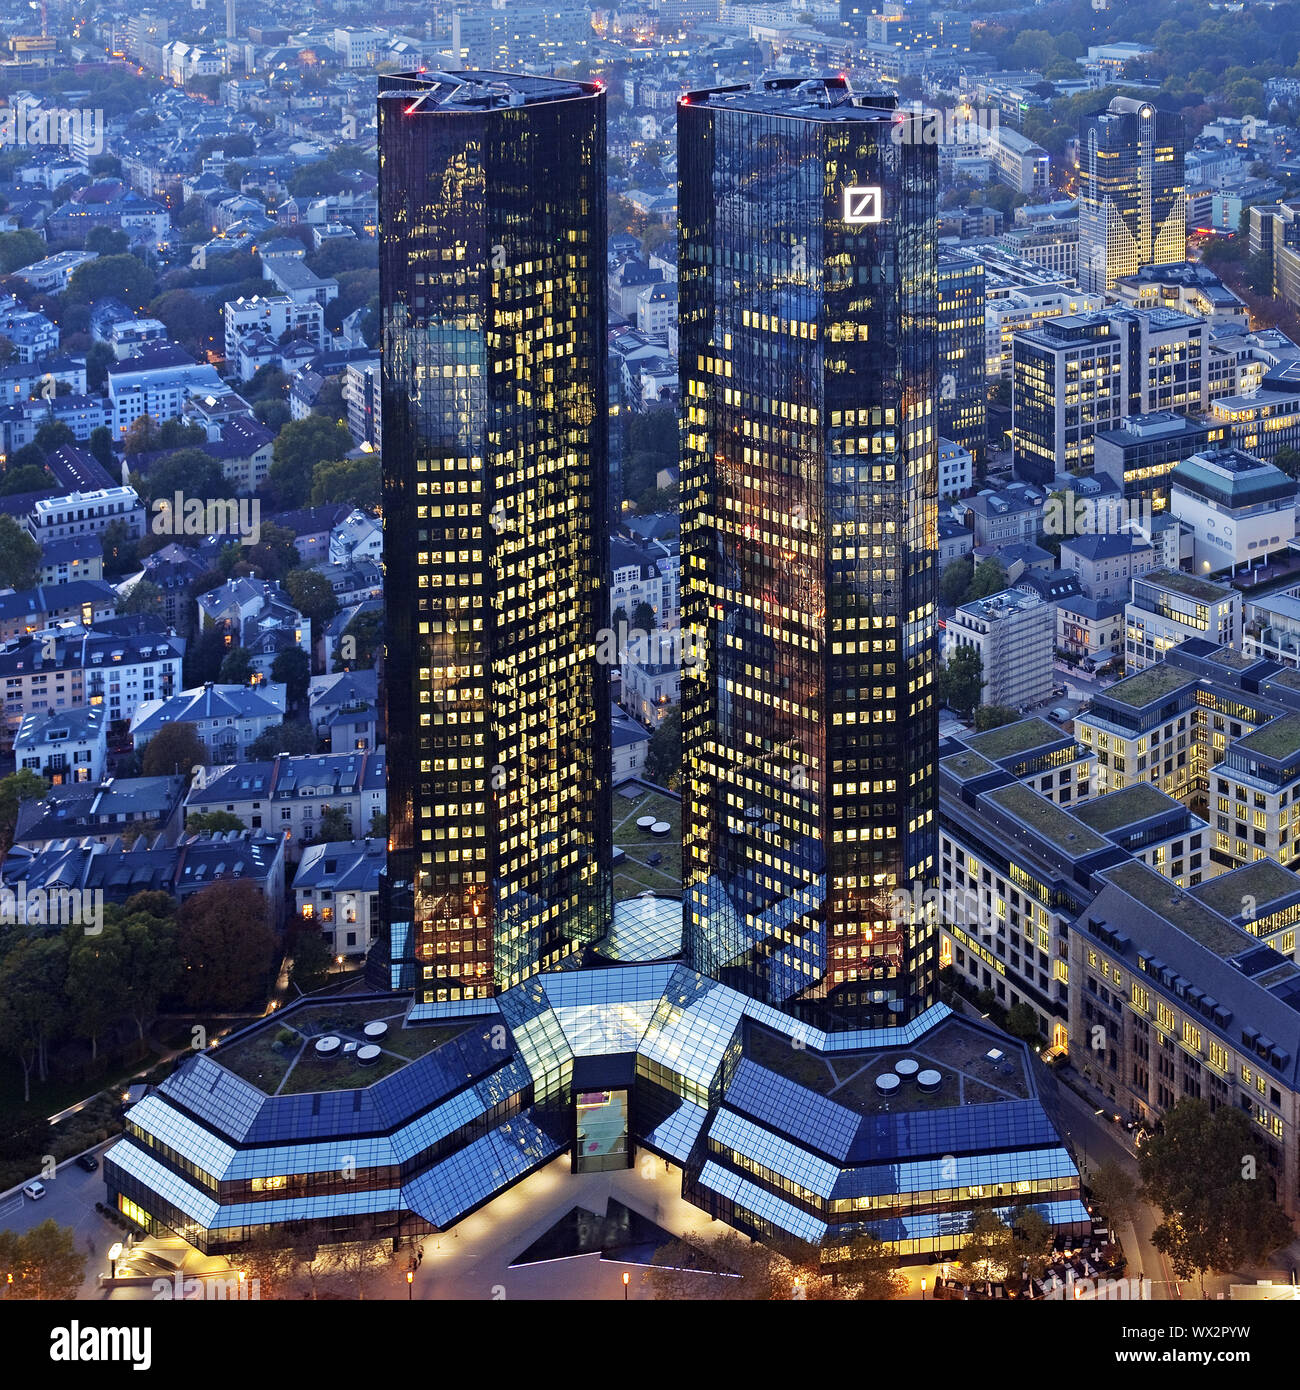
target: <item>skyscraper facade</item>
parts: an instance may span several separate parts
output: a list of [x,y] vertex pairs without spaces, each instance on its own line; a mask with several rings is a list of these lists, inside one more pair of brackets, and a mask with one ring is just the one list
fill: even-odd
[[596,658],[607,592],[604,92],[596,85],[474,72],[380,77],[379,111],[381,289],[384,375],[389,857],[386,918],[388,983],[430,1003],[487,997],[569,957],[607,929],[611,908],[609,675]]
[[825,1027],[863,1027],[906,1020],[934,999],[936,961],[933,925],[901,920],[898,895],[930,883],[936,867],[936,598],[937,594],[936,153],[889,97],[857,95],[843,79],[779,79],[687,95],[678,108],[683,627],[694,656],[683,670],[683,866],[686,956],[695,969]]
[[1105,291],[1112,289],[1117,278],[1135,275],[1144,266],[1181,262],[1186,259],[1185,134],[1181,115],[1160,110],[1145,100],[1114,97],[1105,111],[1084,119],[1079,146],[1079,280],[1084,290]]
[[966,449],[980,466],[985,462],[987,451],[987,387],[985,375],[985,265],[979,258],[941,250],[938,262],[937,325],[939,363],[938,414],[940,435]]

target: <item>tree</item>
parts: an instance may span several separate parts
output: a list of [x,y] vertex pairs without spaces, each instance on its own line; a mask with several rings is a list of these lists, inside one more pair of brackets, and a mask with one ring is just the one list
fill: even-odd
[[256,544],[241,545],[235,567],[244,566],[259,577],[268,580],[279,581],[292,569],[300,565],[300,555],[294,543],[293,533],[289,528],[271,525],[262,527]]
[[313,633],[319,634],[338,613],[338,601],[326,576],[321,571],[300,567],[291,570],[284,576],[283,585],[295,608],[311,622]]
[[334,503],[347,503],[366,509],[378,507],[382,501],[382,472],[379,454],[368,454],[360,457],[319,464],[314,471],[310,501],[312,506],[322,506]]
[[106,576],[116,576],[133,572],[138,568],[139,542],[132,536],[126,521],[114,520],[104,527],[100,537],[103,554],[104,572]]
[[101,256],[110,256],[127,254],[129,250],[129,237],[119,228],[114,228],[104,225],[93,227],[85,234],[85,250],[95,252]]
[[41,547],[11,516],[0,514],[0,586],[21,591],[34,587],[41,556]]
[[327,843],[337,841],[350,840],[354,837],[351,817],[345,807],[332,807],[326,806],[322,811],[317,833],[312,843]]
[[180,973],[175,900],[168,894],[153,892],[133,895],[121,909],[120,922],[126,957],[123,973],[126,987],[124,1008],[136,1024],[139,1039],[144,1039],[146,1029],[156,1019],[161,1000],[174,988]]
[[372,668],[383,645],[384,633],[384,620],[382,611],[371,609],[358,611],[344,629],[333,664],[334,672]]
[[270,760],[279,754],[302,755],[315,752],[317,748],[317,739],[310,725],[302,722],[288,720],[267,729],[249,745],[249,760]]
[[49,783],[30,769],[23,768],[0,779],[0,846],[6,851],[11,844],[21,806],[25,801],[41,799],[49,791]]
[[275,441],[272,463],[266,483],[279,508],[303,507],[310,499],[314,471],[320,463],[342,460],[354,447],[346,427],[315,415],[286,424]]
[[0,485],[0,495],[11,496],[27,492],[48,491],[53,483],[52,477],[44,467],[29,464],[25,466],[11,466],[4,471]]
[[388,833],[387,816],[384,812],[374,812],[366,835],[371,838],[386,838]]
[[1005,1030],[1015,1036],[1031,1042],[1039,1039],[1040,1035],[1038,1015],[1031,1005],[1024,1002],[1017,1002],[1007,1012],[1004,1024]]
[[68,425],[61,421],[51,419],[42,424],[37,430],[33,441],[38,449],[46,456],[57,449],[76,444],[76,436]]
[[1277,451],[1273,460],[1276,466],[1293,478],[1300,477],[1300,450],[1285,446],[1281,446]]
[[249,651],[241,646],[230,649],[222,662],[218,679],[220,684],[248,685],[254,674]]
[[1003,591],[1007,586],[1007,577],[1005,568],[1000,560],[994,557],[989,557],[975,566],[966,601],[972,601]]
[[647,633],[654,631],[657,625],[653,606],[643,600],[635,605],[632,620],[632,629],[640,632]]
[[1020,1267],[1028,1278],[1037,1280],[1042,1278],[1051,1262],[1054,1250],[1054,1229],[1044,1218],[1038,1209],[1028,1205],[1014,1212],[1012,1223],[1011,1268]]
[[1264,1172],[1266,1146],[1245,1112],[1231,1105],[1220,1105],[1212,1114],[1207,1102],[1188,1096],[1164,1113],[1161,1131],[1148,1140],[1138,1156],[1144,1199],[1155,1203],[1165,1216],[1151,1238],[1156,1248],[1168,1256],[1179,1279],[1197,1278],[1202,1300],[1205,1296],[1204,1277],[1207,1271],[1225,1272],[1259,1263],[1292,1236],[1290,1224],[1270,1194]]
[[392,1253],[389,1241],[378,1238],[352,1241],[332,1247],[328,1253],[333,1268],[355,1285],[357,1299],[364,1300],[365,1290],[380,1267],[389,1261]]
[[286,685],[286,697],[291,707],[296,707],[306,700],[310,683],[310,658],[299,647],[290,647],[278,652],[271,666],[271,681]]
[[309,925],[303,925],[294,936],[292,979],[305,994],[321,987],[326,981],[333,958],[328,943],[322,933]]
[[179,947],[183,968],[181,988],[187,1006],[198,1010],[229,1011],[249,1006],[264,996],[274,962],[276,935],[266,923],[267,905],[258,887],[245,880],[214,883],[185,899],[179,911]]
[[21,1300],[66,1301],[76,1297],[85,1278],[86,1254],[79,1249],[74,1229],[48,1220],[20,1234],[7,1229],[0,1233],[0,1282],[5,1284],[7,1298]]
[[35,232],[28,229],[21,229],[0,235],[0,274],[9,275],[46,257],[50,253],[43,239]]
[[1088,1182],[1094,1200],[1113,1225],[1130,1222],[1135,1218],[1138,1204],[1138,1182],[1113,1159],[1107,1159],[1091,1171]]
[[940,578],[940,599],[945,606],[954,607],[964,602],[970,587],[974,569],[973,556],[967,555],[952,560],[944,569]]
[[952,651],[946,663],[940,667],[938,689],[940,699],[951,709],[960,714],[969,714],[978,704],[982,687],[985,683],[982,673],[982,664],[979,652],[972,646],[959,646]]
[[193,724],[182,721],[167,724],[149,740],[142,751],[141,775],[148,777],[179,775],[188,776],[194,767],[208,765],[208,751]]
[[196,812],[188,815],[185,822],[186,832],[190,834],[221,833],[229,831],[242,831],[248,828],[238,816],[224,810],[208,812]]
[[131,309],[142,309],[155,297],[156,279],[140,259],[129,253],[101,257],[82,265],[73,273],[66,293],[67,301],[92,303],[99,299],[111,297],[119,299]]
[[[164,499],[171,503],[178,491],[185,499],[198,498],[203,500],[224,499],[233,496],[234,488],[225,477],[218,461],[200,448],[184,447],[171,454],[154,460],[150,465],[147,474],[140,479],[139,490],[149,499]],[[160,430],[155,430],[143,449],[137,449],[134,425],[124,441],[128,459],[140,452],[149,452],[166,447]],[[144,416],[136,425],[149,418]]]
[[681,756],[681,708],[673,708],[668,711],[652,734],[646,754],[645,770],[647,778],[653,783],[670,789],[676,786],[680,774]]
[[1010,707],[998,705],[984,705],[975,710],[975,727],[978,732],[984,732],[1014,722],[1022,718],[1018,711]]
[[164,612],[165,596],[163,590],[156,584],[146,579],[140,579],[118,603],[118,611],[120,615],[160,615]]
[[222,315],[210,297],[197,295],[186,289],[172,289],[166,291],[153,300],[149,307],[150,315],[160,320],[167,328],[169,338],[180,343],[201,359],[209,351],[221,351],[224,340]]
[[844,1248],[845,1258],[832,1266],[834,1280],[847,1286],[848,1293],[854,1300],[885,1301],[901,1298],[907,1289],[907,1280],[897,1269],[899,1261],[896,1250],[869,1234],[855,1236]]
[[122,1016],[125,1007],[126,983],[124,972],[126,951],[120,930],[106,921],[97,935],[88,935],[79,927],[71,928],[76,935],[70,946],[66,986],[73,1030],[90,1041],[92,1062],[96,1061],[98,1038],[106,1027]]
[[959,1258],[965,1277],[971,1280],[977,1279],[995,1281],[1004,1279],[1014,1259],[1012,1230],[992,1209],[983,1209],[972,1214],[966,1243],[962,1247]]

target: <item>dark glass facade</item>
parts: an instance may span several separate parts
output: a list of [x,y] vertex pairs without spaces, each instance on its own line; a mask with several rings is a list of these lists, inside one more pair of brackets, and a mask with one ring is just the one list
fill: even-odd
[[1079,142],[1080,240],[1078,258],[1079,281],[1084,290],[1110,291],[1118,278],[1135,275],[1144,266],[1186,261],[1185,129],[1181,114],[1161,111],[1145,100],[1115,97],[1105,111],[1084,119]]
[[940,436],[968,450],[979,467],[987,461],[987,389],[985,377],[985,267],[981,260],[943,250],[938,259],[937,324],[939,360],[938,415]]
[[693,968],[824,1027],[860,1027],[906,1020],[935,999],[935,929],[898,921],[895,893],[932,883],[936,862],[936,569],[937,565],[936,152],[912,133],[890,97],[856,96],[842,79],[792,79],[687,95],[678,109],[683,626],[701,659],[683,670],[683,840],[685,939]]
[[379,126],[387,621],[386,667],[390,844],[387,941],[389,983],[429,1002],[485,997],[564,960],[607,930],[611,911],[609,674],[595,659],[608,585],[604,93],[597,85],[474,72],[380,77]]

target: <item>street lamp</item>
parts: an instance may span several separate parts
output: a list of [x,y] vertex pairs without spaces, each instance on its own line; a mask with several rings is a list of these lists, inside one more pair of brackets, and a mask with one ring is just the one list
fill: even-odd
[[925,1301],[926,1290],[927,1286],[927,1281],[925,1276],[922,1276],[920,1283],[922,1299],[922,1301]]
[[624,1302],[628,1301],[629,1296],[628,1292],[630,1281],[630,1274],[625,1271],[622,1275],[622,1281],[624,1297]]
[[116,1242],[110,1248],[108,1252],[108,1257],[110,1264],[110,1278],[115,1278],[115,1269],[116,1263],[121,1256],[123,1247],[121,1242]]
[[408,1301],[411,1301],[412,1297],[412,1290],[414,1275],[412,1271],[407,1271],[406,1278],[408,1289]]

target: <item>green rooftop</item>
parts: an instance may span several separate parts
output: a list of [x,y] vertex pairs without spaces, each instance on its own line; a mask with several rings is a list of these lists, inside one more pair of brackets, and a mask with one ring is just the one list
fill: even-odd
[[1159,570],[1142,576],[1139,582],[1155,584],[1172,591],[1206,602],[1214,602],[1227,596],[1232,592],[1230,586],[1201,579],[1181,571],[1171,570]]
[[995,765],[977,754],[969,750],[964,752],[950,755],[940,760],[940,766],[953,777],[963,782],[979,777],[996,770]]
[[1073,815],[1099,833],[1107,834],[1178,807],[1179,803],[1149,783],[1136,783],[1131,786],[1079,804],[1073,808]]
[[[1134,860],[1104,872],[1103,876],[1121,890],[1209,950],[1224,958],[1238,955],[1252,944],[1251,939],[1191,895],[1140,861]],[[1125,924],[1121,921],[1116,924],[1122,929]]]
[[967,746],[983,756],[997,762],[1045,745],[1060,743],[1065,736],[1061,730],[1041,718],[1033,717],[1011,723],[965,739]]
[[986,793],[985,800],[1013,815],[1046,841],[1074,857],[1109,847],[1109,842],[1083,824],[1073,815],[1061,809],[1035,791],[1021,783],[1014,783]]
[[1227,645],[1218,648],[1207,655],[1206,660],[1227,668],[1235,670],[1240,670],[1255,664],[1258,658],[1248,657]]
[[1135,708],[1142,708],[1168,696],[1187,685],[1196,683],[1196,677],[1189,672],[1160,663],[1119,682],[1105,691],[1102,697]]
[[1292,668],[1283,668],[1262,683],[1266,690],[1268,685],[1277,684],[1290,689],[1300,689],[1300,671]]
[[1272,905],[1300,891],[1300,876],[1272,860],[1263,859],[1205,881],[1190,890],[1197,898],[1227,918],[1238,918],[1244,911],[1246,898],[1254,899],[1254,914],[1256,918],[1268,916]]
[[1267,758],[1282,760],[1300,751],[1300,713],[1290,713],[1274,718],[1253,732],[1235,741],[1233,747]]

